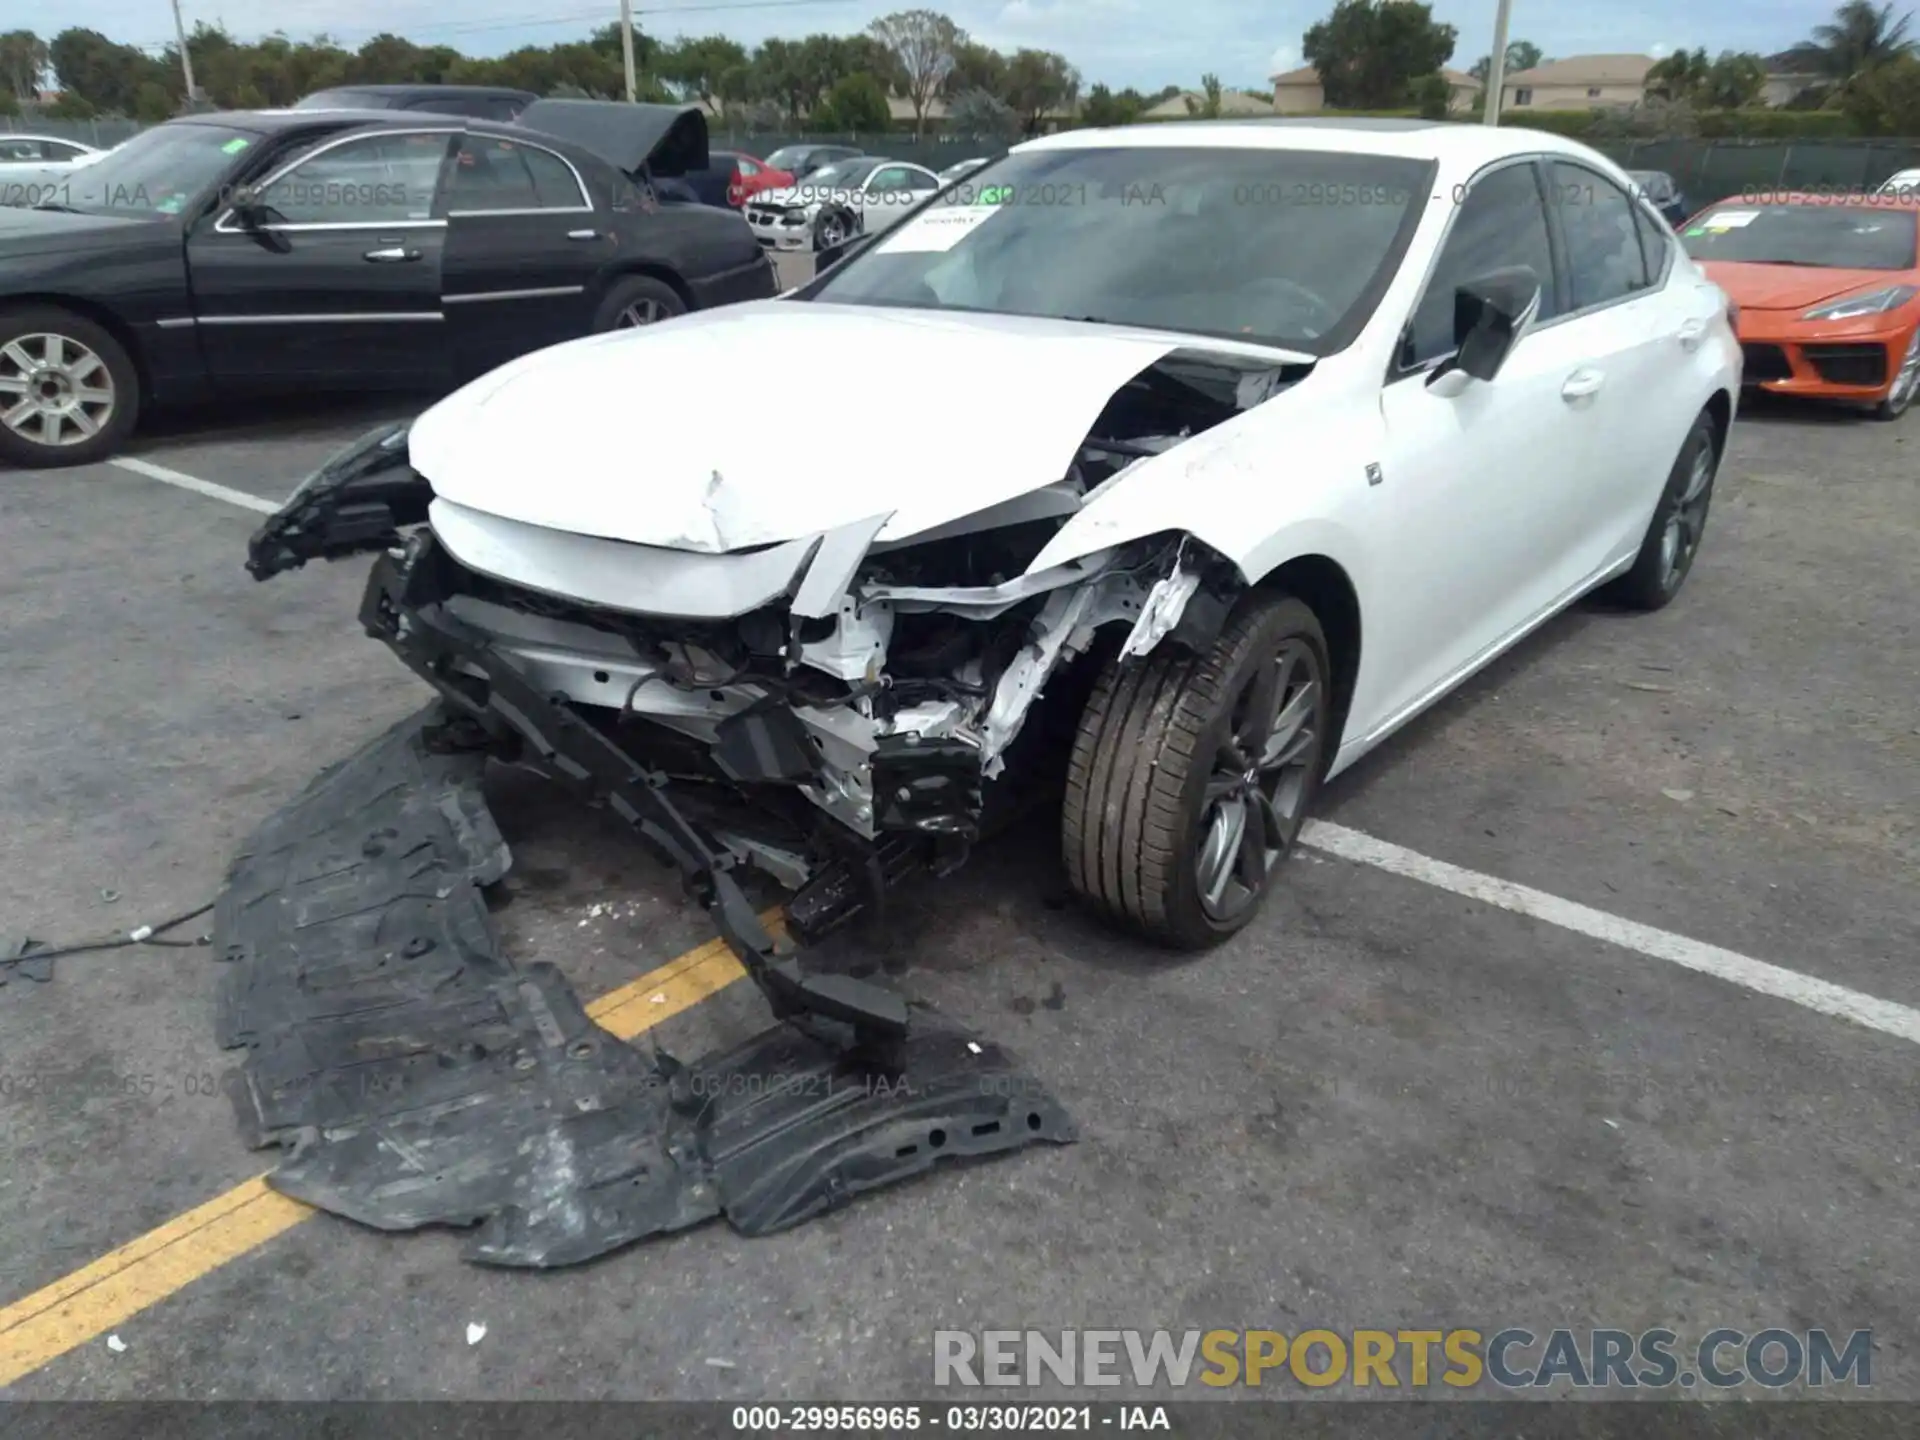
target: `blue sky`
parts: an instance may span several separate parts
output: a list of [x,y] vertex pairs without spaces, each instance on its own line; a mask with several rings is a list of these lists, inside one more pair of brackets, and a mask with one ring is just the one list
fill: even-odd
[[[1027,46],[1060,51],[1079,67],[1086,82],[1154,89],[1171,82],[1196,87],[1202,73],[1213,70],[1229,85],[1262,86],[1266,75],[1298,64],[1302,33],[1332,8],[1330,0],[1021,0],[876,0],[664,0],[656,7],[636,0],[641,26],[654,35],[724,33],[749,46],[770,36],[855,31],[880,14],[919,3],[942,9],[978,39],[1005,50]],[[181,0],[186,20],[219,21],[243,37],[280,29],[300,38],[324,30],[353,45],[385,29],[425,43],[447,43],[478,55],[576,37],[618,15],[618,0],[467,0],[456,12],[442,0]],[[1678,47],[1776,52],[1803,38],[1835,8],[1831,0],[1513,0],[1512,36],[1538,43],[1551,57],[1602,51],[1662,54]],[[60,0],[59,21],[41,20],[43,34],[67,25],[92,27],[120,40],[158,44],[172,34],[168,0]],[[1435,16],[1457,27],[1461,37],[1452,63],[1463,70],[1491,48],[1494,0],[1432,0]]]

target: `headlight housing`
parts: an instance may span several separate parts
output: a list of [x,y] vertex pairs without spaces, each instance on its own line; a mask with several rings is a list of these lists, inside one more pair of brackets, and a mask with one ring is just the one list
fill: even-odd
[[1805,320],[1843,320],[1885,313],[1909,302],[1920,290],[1910,285],[1892,285],[1873,291],[1849,296],[1823,304],[1807,311],[1801,316]]

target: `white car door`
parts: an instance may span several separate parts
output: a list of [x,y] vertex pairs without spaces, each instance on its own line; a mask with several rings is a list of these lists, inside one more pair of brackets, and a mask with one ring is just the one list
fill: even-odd
[[1639,546],[1659,494],[1699,411],[1699,396],[1685,374],[1690,352],[1707,336],[1707,322],[1698,315],[1697,296],[1667,289],[1673,258],[1670,238],[1653,247],[1635,218],[1638,207],[1628,193],[1598,171],[1573,161],[1556,160],[1549,170],[1552,209],[1561,243],[1570,310],[1557,324],[1576,327],[1583,356],[1584,383],[1596,387],[1587,404],[1606,437],[1604,448],[1583,465],[1587,486],[1567,498],[1581,507],[1571,549],[1557,554],[1544,591],[1547,598],[1580,584]]
[[[1371,523],[1387,615],[1369,629],[1383,648],[1369,668],[1381,678],[1375,694],[1355,699],[1359,734],[1398,722],[1523,627],[1550,603],[1565,556],[1578,547],[1590,508],[1591,473],[1610,443],[1591,394],[1590,319],[1562,318],[1566,288],[1551,246],[1544,167],[1525,157],[1499,163],[1476,176],[1455,213],[1382,395],[1385,442]],[[1494,271],[1523,264],[1541,279],[1540,313],[1492,382],[1473,381],[1451,397],[1430,388],[1438,364],[1455,353],[1454,298],[1457,286]]]

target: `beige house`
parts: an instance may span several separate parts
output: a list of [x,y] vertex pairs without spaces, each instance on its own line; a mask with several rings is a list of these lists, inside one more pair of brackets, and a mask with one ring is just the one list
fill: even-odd
[[1502,112],[1532,110],[1572,110],[1623,107],[1639,104],[1645,97],[1647,75],[1656,62],[1652,57],[1634,54],[1595,54],[1552,61],[1504,76]]
[[1771,107],[1786,106],[1810,91],[1827,83],[1825,77],[1809,72],[1799,57],[1790,52],[1784,52],[1767,58],[1767,74],[1762,93],[1762,102]]
[[[1315,68],[1308,66],[1269,77],[1273,88],[1272,112],[1280,114],[1310,114],[1326,109],[1321,80]],[[1451,86],[1450,109],[1457,111],[1470,109],[1478,104],[1483,88],[1482,83],[1470,74],[1444,67],[1441,72]]]
[[[1205,105],[1206,95],[1200,91],[1186,91],[1143,111],[1143,120],[1187,119]],[[1220,114],[1223,118],[1272,114],[1276,105],[1256,95],[1232,89],[1222,89]]]

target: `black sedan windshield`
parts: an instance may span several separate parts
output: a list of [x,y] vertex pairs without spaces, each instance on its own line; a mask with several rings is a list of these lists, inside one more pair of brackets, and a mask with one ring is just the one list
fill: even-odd
[[829,273],[810,297],[822,302],[980,311],[1066,318],[1257,340],[1323,355],[1347,345],[1370,316],[1432,189],[1428,162],[1373,155],[1268,149],[1137,146],[1014,154],[962,180],[870,248]]
[[1756,204],[1729,203],[1693,219],[1681,237],[1688,253],[1697,260],[1779,264],[1854,269],[1910,270],[1916,266],[1916,213],[1886,205]]
[[219,124],[175,121],[143,131],[87,165],[68,173],[49,188],[51,201],[76,210],[151,217],[179,214],[214,187],[247,151],[263,141],[260,135]]

